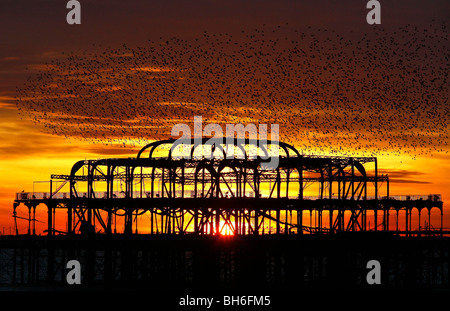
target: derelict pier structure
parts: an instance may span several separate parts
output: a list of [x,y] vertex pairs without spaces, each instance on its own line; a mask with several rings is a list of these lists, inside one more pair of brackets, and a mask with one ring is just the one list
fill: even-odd
[[[228,160],[223,149],[231,146],[208,145],[208,138],[199,142],[189,141],[184,142],[192,156],[187,159],[175,155],[174,140],[157,141],[142,148],[136,158],[85,160],[76,162],[68,175],[52,175],[48,192],[30,193],[18,193],[14,205],[14,216],[18,206],[23,203],[28,209],[29,233],[34,234],[36,209],[40,203],[47,207],[47,234],[63,233],[72,234],[87,230],[108,234],[115,233],[185,234],[210,235],[224,234],[241,235],[334,233],[344,231],[389,231],[404,235],[437,234],[442,233],[442,200],[439,194],[392,196],[389,190],[389,177],[378,173],[377,157],[333,157],[303,156],[291,145],[281,142],[276,142],[279,158],[278,167],[271,169],[262,167],[267,161],[258,156],[251,158],[248,154],[250,148],[270,150],[273,143],[269,141],[262,147],[259,141],[244,140],[242,145],[234,139],[235,156]],[[440,221],[431,225],[431,209],[439,209]],[[65,210],[66,219],[55,220],[55,211]],[[66,228],[56,230],[55,221],[67,223]],[[209,148],[212,156],[204,158],[205,148]],[[70,192],[60,191],[67,183]]]
[[[52,284],[56,286],[67,286],[65,263],[75,258],[82,264],[82,284],[95,287],[97,283],[155,290],[168,289],[275,289],[296,290],[304,288],[365,288],[368,261],[374,259],[381,261],[382,284],[388,288],[449,288],[450,245],[443,229],[443,203],[440,194],[393,196],[389,190],[389,176],[379,173],[377,157],[306,156],[290,145],[282,142],[231,139],[226,144],[212,143],[210,139],[180,141],[168,140],[153,142],[142,148],[136,157],[76,161],[68,175],[51,175],[48,191],[17,193],[13,212],[16,223],[16,236],[0,236],[0,284]],[[45,236],[36,235],[36,221],[43,221],[46,225]]]

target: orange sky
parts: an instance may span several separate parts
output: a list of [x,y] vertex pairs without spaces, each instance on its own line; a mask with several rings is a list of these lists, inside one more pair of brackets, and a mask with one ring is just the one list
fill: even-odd
[[[12,207],[15,193],[23,190],[27,192],[33,190],[33,181],[50,181],[50,174],[68,174],[72,166],[76,161],[86,158],[91,159],[113,157],[126,157],[135,156],[137,152],[136,148],[132,149],[94,144],[75,139],[67,139],[53,135],[43,133],[41,129],[30,121],[21,119],[15,107],[2,102],[0,109],[2,120],[0,127],[0,132],[3,138],[0,144],[0,176],[1,180],[0,193],[0,232],[7,234],[15,229],[12,216]],[[379,157],[378,165],[382,173],[391,174],[390,193],[396,195],[442,194],[444,202],[450,197],[450,181],[448,177],[450,170],[450,156],[443,154],[434,154],[433,156],[419,157],[414,160],[407,156],[393,156]],[[46,207],[37,208],[37,220],[45,222]],[[444,227],[450,227],[450,213],[444,203]],[[48,184],[35,184],[35,191],[48,191]],[[21,233],[25,233],[27,222],[18,220],[18,226]],[[18,212],[23,217],[27,217],[26,209],[22,205]],[[439,225],[437,210],[432,214],[435,225]],[[37,223],[38,233],[45,229],[45,225]],[[385,194],[383,188],[381,195]]]
[[[12,209],[15,192],[33,190],[33,181],[49,180],[53,173],[67,174],[75,161],[86,158],[126,157],[135,155],[145,140],[166,137],[174,123],[192,121],[195,115],[201,114],[207,122],[276,122],[280,124],[281,137],[306,153],[316,152],[323,155],[374,154],[378,156],[379,169],[391,176],[391,195],[441,193],[445,203],[450,197],[450,148],[448,138],[448,28],[450,4],[446,1],[410,1],[382,2],[382,27],[367,26],[365,1],[263,1],[228,2],[188,1],[99,1],[82,3],[82,25],[68,26],[65,21],[66,7],[61,1],[34,1],[16,0],[0,4],[0,233],[8,233],[13,226]],[[97,68],[85,63],[83,57],[96,60],[107,67],[90,87],[82,89],[76,82],[86,82],[99,72],[87,72]],[[138,54],[140,45],[145,47],[146,58],[132,57],[121,63],[113,55],[120,53]],[[32,86],[21,93],[31,97],[31,101],[21,100],[22,115],[18,110],[15,99],[23,85]],[[203,55],[211,50],[230,54],[211,64]],[[148,83],[157,75],[176,78],[159,87]],[[65,73],[72,65],[85,72],[76,79]],[[107,146],[102,143],[103,135],[119,139],[120,143]],[[444,204],[444,226],[450,228],[450,212]],[[256,46],[266,54],[249,63]],[[229,40],[236,49],[223,49],[224,40]],[[238,54],[238,62],[231,67],[223,67]],[[279,40],[284,42],[279,49],[269,50]],[[124,79],[123,71],[140,79]],[[136,143],[134,147],[122,148],[123,142]],[[66,98],[72,98],[77,105],[68,105]],[[177,90],[174,96],[165,91],[170,88]],[[132,63],[141,61],[139,71]],[[60,62],[49,70],[50,62]],[[177,72],[167,68],[186,68]],[[157,52],[154,58],[147,48]],[[178,57],[182,51],[188,60]],[[220,76],[224,69],[228,75]]]

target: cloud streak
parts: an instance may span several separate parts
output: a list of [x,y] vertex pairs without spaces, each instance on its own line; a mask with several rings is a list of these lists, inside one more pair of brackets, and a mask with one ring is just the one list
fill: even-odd
[[379,29],[370,37],[350,38],[322,29],[303,31],[288,27],[271,29],[263,28],[243,33],[238,36],[224,33],[204,35],[194,39],[162,38],[143,47],[106,48],[99,52],[70,53],[63,58],[54,59],[28,80],[17,94],[17,106],[23,114],[37,123],[43,123],[47,131],[54,134],[96,141],[119,139],[123,142],[167,138],[173,125],[180,122],[192,124],[194,115],[202,115],[205,122],[215,122],[221,124],[253,121],[268,124],[280,124],[280,135],[283,140],[300,145],[306,153],[319,150],[337,153],[408,153],[412,156],[448,149],[448,117],[450,113],[445,96],[448,92],[448,65],[442,65],[441,57],[449,57],[447,33],[444,25],[436,24],[424,29],[408,26],[399,28],[397,36]]
[[391,183],[408,184],[431,184],[431,182],[420,180],[421,177],[425,177],[425,173],[413,170],[397,169],[378,169],[378,173],[381,174],[387,174],[389,177],[389,182]]

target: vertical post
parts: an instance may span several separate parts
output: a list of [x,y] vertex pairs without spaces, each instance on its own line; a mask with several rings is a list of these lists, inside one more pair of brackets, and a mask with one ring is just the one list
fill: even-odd
[[151,198],[154,198],[154,187],[155,171],[155,166],[152,167],[151,183]]
[[[106,178],[107,184],[107,192],[106,199],[108,200],[112,198],[113,198],[113,184],[112,169],[110,164],[108,162],[107,170],[107,174]],[[109,206],[108,207],[107,214],[108,212],[107,221],[107,226],[106,233],[111,235],[112,231],[112,219],[113,215],[112,212],[112,208],[113,207]]]
[[351,199],[354,200],[355,193],[354,190],[354,160],[355,159],[351,158],[351,190],[352,192]]
[[397,207],[396,212],[396,230],[398,233],[399,229],[399,225],[398,223],[399,215],[399,210]]
[[389,212],[390,208],[388,206],[387,210],[386,225],[386,230],[389,231],[389,215],[390,217]]
[[175,198],[177,197],[176,190],[176,179],[177,173],[176,175],[177,166],[175,165],[173,165],[172,172],[173,170],[172,175],[173,173],[172,180],[172,197]]
[[73,215],[73,211],[72,204],[73,206],[72,200],[74,196],[73,194],[73,190],[75,182],[72,180],[72,176],[71,175],[69,182],[69,199],[67,205],[68,209],[67,214],[68,212],[68,218],[67,225],[68,229],[67,231],[69,235],[73,233],[73,221],[72,217]]
[[[35,231],[36,219],[36,205],[33,205],[33,235],[37,234],[36,233]],[[441,227],[442,229],[442,226]]]
[[140,198],[144,197],[143,196],[143,168],[141,165],[140,170]]
[[31,233],[31,206],[27,206],[28,208],[28,229],[27,234],[30,235]]
[[245,198],[246,194],[245,192],[246,190],[246,182],[247,174],[245,166],[243,169],[243,175],[242,188],[241,192],[242,190],[242,196],[244,196]]
[[234,235],[236,235],[240,234],[239,229],[239,219],[238,210],[236,207],[234,211],[235,218],[235,222]]
[[364,178],[364,201],[368,200],[367,199],[367,176],[365,173]]
[[303,200],[303,168],[304,167],[300,166],[299,171],[299,199],[302,200]]
[[366,231],[366,217],[367,217],[366,213],[367,207],[366,208],[367,204],[365,201],[365,207],[361,209],[360,216],[361,214],[361,231]]
[[112,178],[110,177],[111,171],[110,169],[110,165],[108,164],[107,168],[106,183],[107,181],[106,198],[108,199],[112,198],[112,187],[111,182]]
[[332,206],[330,203],[329,210],[329,231],[330,229],[329,233],[332,234],[333,232],[333,211]]
[[409,211],[409,229],[411,232],[413,228],[412,227],[412,207]]
[[[170,207],[167,208],[168,212],[168,215],[166,217],[166,233],[171,234],[172,215],[172,208]],[[169,169],[169,175],[170,173],[170,167]],[[170,187],[170,181],[169,183],[169,189]],[[170,192],[169,195],[170,197]]]
[[342,199],[341,198],[341,163],[339,160],[338,173],[338,200]]
[[220,209],[218,206],[216,209],[215,217],[216,215],[215,220],[215,232],[216,230],[215,234],[218,235],[220,234],[220,218],[221,212],[220,214]]
[[329,169],[329,173],[328,171],[329,179],[329,199],[332,199],[332,183],[333,179],[332,170],[332,161],[330,158]]
[[[281,217],[280,216],[281,212],[280,210],[280,206],[277,206],[276,215],[276,234],[280,234],[281,233],[280,222]],[[280,169],[281,168],[277,167],[277,175],[276,179],[277,193],[277,198],[280,198],[280,188],[281,184]]]
[[377,158],[375,158],[375,200],[378,200],[378,171]]
[[107,234],[111,234],[112,232],[112,209],[113,208],[109,207],[108,208],[107,214],[108,212],[107,221],[107,225],[106,232]]
[[419,236],[420,234],[421,227],[420,223],[421,209],[418,209],[418,226]]
[[390,189],[389,184],[389,178],[390,177],[386,176],[386,190],[387,194],[385,195],[387,195],[387,199],[389,199],[390,194],[389,187]]
[[[217,174],[215,177],[216,177],[214,181],[216,193],[215,196],[217,198],[219,198],[221,192],[220,189],[220,174],[218,171]],[[214,192],[215,191],[211,191],[212,197]],[[214,178],[213,174],[212,176],[211,174],[211,178]],[[238,196],[237,191],[236,192],[236,196]],[[237,184],[237,179],[236,182]],[[214,169],[213,170],[214,172]]]
[[290,168],[288,168],[287,171],[286,187],[286,198],[289,198],[289,186],[290,172]]
[[408,227],[409,229],[408,222],[408,209],[409,208],[405,207],[405,232],[406,236],[408,236],[408,229],[409,231]]
[[132,168],[128,165],[127,164],[126,171],[126,182],[128,186],[128,190],[126,196],[128,198],[132,198],[133,196],[133,179],[134,171],[135,167]]
[[174,185],[174,176],[175,174],[173,165],[171,165],[168,167],[169,179],[168,181],[169,185],[169,192],[168,197],[173,199],[174,195],[172,192],[172,185]]
[[324,186],[325,180],[323,169],[321,167],[320,171],[321,175],[320,184],[320,199],[323,199]]
[[47,229],[48,233],[47,233],[50,237],[53,233],[52,226],[52,203],[48,202],[47,204],[48,212],[47,210],[48,216],[48,227]]
[[254,235],[258,235],[258,211],[256,208],[254,211]]
[[302,223],[303,219],[302,221],[302,216],[303,210],[299,208],[297,210],[297,222],[298,230],[298,234],[302,235],[303,234]]
[[198,208],[196,205],[194,212],[194,232],[195,234],[199,234],[198,216]]
[[202,190],[201,197],[204,198],[205,196],[205,167],[203,167],[202,170]]
[[[181,197],[184,198],[184,194],[185,182],[185,168],[184,161],[182,165],[181,180],[181,189],[182,193]],[[184,219],[184,216],[183,217]]]
[[[377,203],[378,197],[378,167],[377,158],[375,158],[375,183],[374,181],[375,187],[375,202],[374,219],[375,231],[377,231],[377,217],[378,201]],[[398,210],[397,212],[397,225],[398,223]]]
[[431,227],[431,208],[428,208],[428,231],[430,231]]
[[93,187],[93,171],[91,166],[91,162],[92,161],[88,160],[87,178],[87,198],[91,198],[93,197],[92,193]]
[[280,208],[281,207],[277,206],[276,215],[276,234],[280,234],[281,230],[280,232]]
[[281,179],[280,170],[278,166],[277,169],[277,181],[276,179],[277,187],[277,196],[278,200],[280,198],[281,184]]
[[322,210],[321,208],[318,212],[318,228],[319,232],[322,232]]
[[165,182],[164,173],[165,169],[164,171],[164,166],[162,167],[161,182],[161,198],[164,198],[164,192]]
[[288,234],[289,233],[288,226],[288,211],[289,210],[285,209],[285,234]]

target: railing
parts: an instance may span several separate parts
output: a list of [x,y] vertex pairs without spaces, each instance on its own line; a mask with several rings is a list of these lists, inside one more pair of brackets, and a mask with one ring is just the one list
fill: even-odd
[[385,196],[384,196],[379,199],[386,199],[403,201],[416,200],[426,200],[430,201],[441,202],[442,200],[442,196],[439,194],[430,194],[426,195],[403,195],[389,196],[389,198]]
[[[390,199],[388,200],[409,201],[419,200],[427,201],[442,202],[442,196],[439,194],[429,194],[427,195],[400,195],[385,197],[387,196],[379,196],[378,199],[383,200]],[[16,193],[16,200],[19,201],[34,200],[32,199],[43,200],[50,198],[50,192],[23,192],[19,193]],[[145,191],[133,191],[132,198],[151,198],[151,192]],[[51,198],[54,199],[66,199],[70,198],[70,192],[57,192]],[[112,194],[112,198],[125,198],[125,192],[121,191],[114,191]],[[107,192],[103,191],[96,191],[94,194],[95,198],[107,198]],[[184,190],[184,198],[191,198],[195,197],[195,192],[192,190]],[[172,191],[172,197],[181,198],[183,193],[182,190]],[[321,198],[318,196],[303,196],[303,200],[317,200]],[[161,191],[154,191],[154,198],[161,198],[163,196]],[[246,192],[244,197],[255,198],[255,193],[253,192]],[[87,197],[87,192],[77,192],[77,197],[81,198],[83,197]],[[376,196],[367,196],[367,200],[374,200]],[[298,196],[288,196],[287,199],[298,199]],[[259,197],[264,198],[268,198],[268,195],[263,194]],[[339,199],[339,196],[332,196],[331,199]],[[167,192],[164,192],[164,197],[168,197]],[[202,197],[199,193],[196,197]],[[324,196],[324,200],[330,197]],[[231,198],[231,195],[226,196]],[[365,198],[361,197],[362,201]]]
[[[44,200],[50,198],[50,192],[23,192],[21,193],[16,193],[16,200],[20,201],[31,200],[35,199],[38,200]],[[139,191],[132,191],[132,198],[151,198],[151,192]],[[58,192],[52,196],[52,199],[66,199],[70,198],[70,192]],[[100,199],[107,198],[107,192],[103,191],[94,191],[94,197]],[[112,198],[125,198],[126,196],[124,191],[112,191]],[[184,198],[195,197],[195,192],[191,190],[184,190]],[[172,197],[181,198],[183,194],[181,190],[172,191]],[[162,198],[163,196],[161,191],[153,191],[154,198]],[[80,198],[87,197],[89,193],[85,192],[77,192],[77,197]],[[246,192],[245,197],[255,197],[254,192]],[[169,193],[165,192],[163,197],[167,198]],[[202,195],[198,194],[197,196],[199,197]]]

